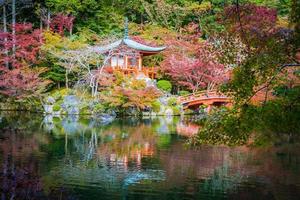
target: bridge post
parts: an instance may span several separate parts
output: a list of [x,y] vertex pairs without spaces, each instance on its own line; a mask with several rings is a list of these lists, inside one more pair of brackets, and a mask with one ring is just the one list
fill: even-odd
[[212,104],[208,104],[207,107],[207,113],[210,113],[213,107],[213,105]]

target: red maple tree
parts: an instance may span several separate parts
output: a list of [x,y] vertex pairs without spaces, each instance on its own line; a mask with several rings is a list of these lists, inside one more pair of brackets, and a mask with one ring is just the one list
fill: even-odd
[[0,94],[18,99],[22,98],[35,96],[41,92],[50,82],[47,80],[43,80],[40,76],[41,73],[45,72],[46,68],[32,69],[28,67],[23,67],[21,68],[17,68],[12,70],[8,70],[4,73],[0,74]]
[[[14,41],[12,33],[7,32],[5,33],[0,33],[0,67],[3,71],[8,66],[12,69],[23,67],[26,62],[26,65],[31,65],[36,63],[40,47],[42,44],[42,38],[41,33],[39,29],[32,29],[32,24],[16,24],[15,27],[16,33]],[[13,46],[15,46],[15,50],[13,52]]]
[[240,35],[242,39],[246,41],[247,43],[258,42],[269,36],[270,36],[277,32],[276,22],[277,18],[277,13],[276,9],[272,9],[264,6],[259,6],[252,4],[246,4],[244,5],[240,5],[238,6],[234,5],[226,7],[224,11],[224,18],[225,19],[221,20],[231,34],[236,34]]
[[220,83],[226,79],[225,72],[225,66],[217,62],[217,51],[214,52],[210,43],[206,42],[200,42],[198,38],[202,35],[198,25],[191,23],[181,31],[186,33],[179,35],[175,38],[169,38],[166,40],[166,44],[168,47],[163,53],[165,58],[161,64],[161,69],[163,73],[167,75],[175,82],[180,86],[187,88],[193,91],[196,91],[200,89],[205,89],[209,90],[214,89],[215,86]]
[[11,97],[18,98],[27,97],[36,93],[43,87],[49,82],[43,80],[38,76],[46,70],[42,68],[35,70],[30,67],[37,63],[40,47],[43,41],[40,30],[32,28],[32,24],[16,24],[15,29],[16,33],[14,37],[11,32],[1,33],[0,34],[0,94]]
[[62,13],[58,13],[53,17],[51,21],[50,26],[52,30],[53,31],[59,33],[61,35],[63,35],[65,30],[69,31],[72,35],[73,24],[75,17],[70,15],[66,15]]
[[218,84],[222,82],[226,79],[224,66],[210,58],[211,57],[210,52],[205,50],[205,43],[199,49],[196,55],[192,56],[183,53],[179,53],[173,54],[169,56],[163,61],[162,66],[163,64],[164,73],[171,77],[175,81],[181,86],[186,87],[194,92],[200,89],[204,89],[211,90]]

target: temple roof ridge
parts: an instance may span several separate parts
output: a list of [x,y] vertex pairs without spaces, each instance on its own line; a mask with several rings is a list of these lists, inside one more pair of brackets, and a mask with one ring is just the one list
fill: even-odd
[[115,49],[122,45],[125,45],[129,47],[130,48],[140,51],[144,54],[148,54],[149,55],[157,53],[167,48],[165,46],[155,47],[150,46],[143,44],[140,43],[134,40],[129,37],[128,24],[128,20],[129,19],[125,18],[125,23],[124,34],[123,38],[109,44],[101,46],[94,46],[93,49],[97,52],[101,53],[110,51],[111,50]]
[[156,47],[152,47],[144,44],[138,43],[140,42],[135,41],[128,37],[126,39],[125,37],[122,39],[120,39],[107,45],[99,46],[95,46],[92,48],[96,51],[101,52],[106,52],[117,48],[123,44],[133,49],[135,49],[146,53],[149,52],[149,53],[151,52],[153,53],[162,51],[167,48],[164,46]]

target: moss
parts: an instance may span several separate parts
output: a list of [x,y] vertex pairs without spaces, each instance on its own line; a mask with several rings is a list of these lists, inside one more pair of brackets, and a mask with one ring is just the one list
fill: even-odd
[[181,90],[180,92],[179,90],[179,95],[182,96],[190,94],[190,92],[185,90]]
[[161,80],[157,82],[157,87],[162,90],[166,92],[169,92],[170,94],[172,87],[172,85],[169,81],[165,80]]

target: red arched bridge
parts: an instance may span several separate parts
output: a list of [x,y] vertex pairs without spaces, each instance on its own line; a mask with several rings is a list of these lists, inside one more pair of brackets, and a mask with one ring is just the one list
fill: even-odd
[[199,108],[199,106],[204,105],[208,106],[207,107],[208,113],[212,108],[214,106],[218,107],[221,106],[231,106],[232,104],[231,98],[219,92],[215,91],[201,91],[199,92],[198,92],[190,94],[184,96],[180,96],[178,100],[183,105],[183,109],[190,109],[195,110]]

